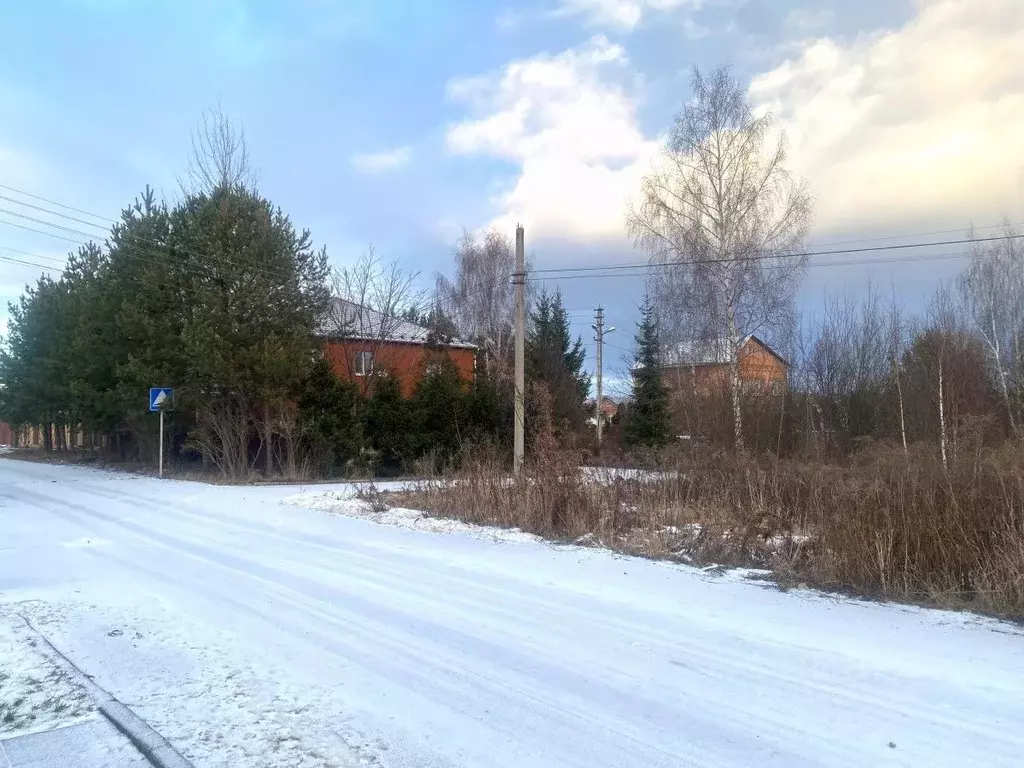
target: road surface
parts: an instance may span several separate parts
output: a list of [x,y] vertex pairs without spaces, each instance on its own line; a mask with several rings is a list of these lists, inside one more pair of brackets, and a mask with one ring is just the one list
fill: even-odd
[[[800,590],[786,593],[730,576],[534,541],[410,530],[281,503],[300,488],[229,488],[0,460],[0,613],[25,616],[83,670],[152,725],[197,766],[965,766],[1019,766],[1024,758],[1024,636],[1014,628],[971,616],[832,598]],[[311,496],[331,489],[313,485],[302,491]]]

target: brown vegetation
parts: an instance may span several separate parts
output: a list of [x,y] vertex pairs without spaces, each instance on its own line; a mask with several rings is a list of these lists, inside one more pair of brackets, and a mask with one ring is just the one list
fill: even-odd
[[906,453],[895,447],[875,447],[841,464],[773,459],[675,463],[658,471],[612,470],[579,471],[578,455],[556,450],[539,451],[519,479],[509,478],[498,461],[487,458],[474,461],[455,477],[425,484],[419,491],[392,501],[437,515],[479,524],[514,527],[552,539],[605,546],[617,551],[698,564],[754,565],[773,569],[781,583],[802,584],[884,598],[975,609],[1005,616],[1024,617],[1024,445],[1007,444],[997,449],[978,448],[945,470],[933,450]]

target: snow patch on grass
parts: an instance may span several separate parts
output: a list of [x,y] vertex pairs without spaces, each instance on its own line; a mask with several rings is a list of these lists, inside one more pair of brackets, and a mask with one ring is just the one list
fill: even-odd
[[327,493],[299,494],[282,499],[283,503],[299,507],[368,520],[378,524],[442,534],[459,534],[485,540],[518,543],[533,543],[541,541],[540,537],[515,529],[504,529],[496,527],[472,525],[455,520],[432,517],[422,511],[397,507],[384,509],[354,497],[351,493],[332,491]]
[[631,480],[645,482],[654,482],[678,479],[683,475],[678,471],[661,471],[630,468],[589,466],[581,466],[580,475],[584,480],[596,483],[611,485],[617,480]]
[[6,737],[48,730],[77,722],[90,717],[93,709],[87,693],[64,672],[33,646],[37,641],[25,630],[18,629],[10,623],[12,618],[0,614],[0,736]]

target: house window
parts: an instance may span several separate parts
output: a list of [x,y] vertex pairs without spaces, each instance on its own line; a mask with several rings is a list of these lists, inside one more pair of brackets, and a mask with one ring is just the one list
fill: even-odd
[[426,376],[431,376],[441,373],[441,364],[435,361],[431,361],[426,363],[425,370]]
[[367,352],[356,352],[354,360],[354,376],[370,376],[373,372],[373,356],[372,352]]

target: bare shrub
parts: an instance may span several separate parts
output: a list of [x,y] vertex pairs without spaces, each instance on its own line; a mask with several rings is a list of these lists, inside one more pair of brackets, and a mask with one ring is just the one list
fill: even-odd
[[218,468],[225,478],[237,480],[248,479],[253,473],[253,460],[250,456],[249,445],[251,434],[251,409],[243,398],[227,395],[201,402],[196,408],[194,428],[190,431],[188,446],[199,451],[205,459]]
[[697,564],[750,565],[773,569],[780,580],[890,599],[974,608],[1003,615],[1024,616],[1024,446],[1009,444],[995,450],[980,445],[946,469],[932,446],[913,446],[905,453],[900,442],[867,446],[845,465],[765,459],[758,462],[718,456],[715,460],[663,466],[659,471],[600,469],[580,472],[579,456],[538,440],[520,478],[511,478],[496,455],[475,456],[456,476],[428,483],[402,500],[403,505],[476,524],[518,528],[548,538],[606,547],[621,552]]
[[388,511],[391,506],[388,493],[383,491],[374,483],[371,482],[363,484],[356,485],[356,498],[366,503],[370,506],[371,511],[379,514]]

